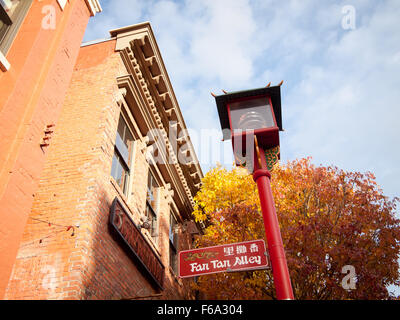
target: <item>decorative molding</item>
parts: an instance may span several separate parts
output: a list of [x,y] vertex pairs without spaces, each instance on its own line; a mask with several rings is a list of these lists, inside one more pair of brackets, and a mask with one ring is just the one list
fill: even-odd
[[[136,89],[138,94],[135,98],[140,100],[138,108],[143,116],[145,123],[147,130],[155,128],[159,129],[162,134],[162,142],[167,150],[167,154],[161,156],[172,159],[172,164],[165,166],[171,177],[176,177],[179,181],[174,181],[173,185],[181,199],[180,188],[187,199],[182,202],[188,204],[193,208],[194,204],[193,198],[199,187],[203,174],[189,136],[186,131],[186,126],[168,76],[152,30],[149,22],[139,24],[109,31],[111,36],[117,39],[115,51],[120,51],[121,57],[130,76],[119,77],[119,87],[125,87],[128,91]],[[192,160],[190,164],[179,164],[175,148],[185,145],[185,150],[180,150],[182,155]],[[170,129],[175,131],[178,138],[177,145],[172,146],[168,138]],[[175,127],[169,125],[171,121],[176,122]]]
[[[153,98],[165,128],[167,129],[167,124],[171,119],[178,121],[181,128],[187,128],[184,121],[165,67],[153,31],[149,22],[142,23],[112,30],[109,32],[112,37],[117,39],[115,50],[120,51],[128,48],[131,56],[135,55],[137,65],[137,73],[140,69],[140,75],[141,79],[146,78],[148,81],[148,89]],[[202,172],[194,151],[193,146],[190,144],[196,165],[196,170]]]
[[[134,100],[135,105],[131,105],[140,115],[142,124],[146,127],[145,131],[147,132],[148,129],[155,127],[155,122],[153,117],[146,102],[143,97],[143,92],[142,94],[141,88],[138,84],[138,79],[129,74],[125,76],[121,76],[117,78],[118,87],[127,89],[127,94],[125,98],[127,102]],[[182,184],[178,175],[171,165],[165,166],[165,168],[171,180],[172,185],[174,185],[177,191],[176,196],[180,203],[184,204],[188,201],[185,197],[185,192],[183,189]],[[143,135],[138,137],[140,144],[141,150],[143,154],[146,152],[149,141]],[[127,56],[121,51],[121,57],[129,71],[132,67],[132,66],[127,59]],[[140,133],[140,129],[138,132]]]
[[174,192],[170,183],[167,183],[164,187],[165,194],[165,198],[168,202],[168,204],[171,204],[173,202]]
[[95,14],[101,12],[102,10],[101,6],[99,2],[99,0],[85,0],[85,2],[87,5],[89,9],[91,16],[95,16]]
[[135,79],[136,77],[138,83],[139,83],[142,94],[145,98],[148,107],[142,108],[142,113],[146,114],[150,113],[151,115],[147,118],[152,119],[155,125],[151,125],[151,121],[147,121],[149,122],[148,129],[154,128],[158,128],[163,132],[164,142],[172,158],[174,165],[178,172],[178,175],[185,190],[189,198],[191,203],[194,205],[191,193],[186,189],[187,183],[182,175],[182,171],[179,165],[176,157],[168,139],[168,135],[166,134],[164,126],[159,115],[152,96],[149,92],[147,84],[141,72],[141,69],[132,51],[127,48],[121,52],[124,61],[129,64],[129,61],[131,64],[131,69],[134,69],[133,75]]
[[120,88],[115,94],[114,92],[115,100],[118,104],[123,104],[124,98],[126,96],[127,92],[125,88]]

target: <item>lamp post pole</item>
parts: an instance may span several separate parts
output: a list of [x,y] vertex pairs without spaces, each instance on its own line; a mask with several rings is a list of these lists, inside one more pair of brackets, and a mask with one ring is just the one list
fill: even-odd
[[294,298],[283,245],[278,221],[271,188],[270,183],[271,175],[267,168],[264,150],[260,147],[258,152],[254,151],[254,169],[253,178],[257,185],[263,217],[264,226],[266,234],[273,275],[277,298],[279,300],[293,300]]
[[[270,87],[270,82],[266,87],[229,93],[224,91],[223,95],[217,96],[211,93],[215,98],[224,139],[232,139],[234,155],[243,156],[243,146],[246,145],[246,151],[253,152],[253,178],[257,185],[270,257],[277,299],[282,300],[290,300],[294,299],[282,240],[271,189],[270,182],[271,177],[265,157],[264,149],[270,149],[279,147],[279,131],[282,131],[281,106],[280,87],[283,81],[277,86]],[[247,145],[247,139],[254,136],[254,147]],[[239,139],[239,143],[236,147],[235,139]]]

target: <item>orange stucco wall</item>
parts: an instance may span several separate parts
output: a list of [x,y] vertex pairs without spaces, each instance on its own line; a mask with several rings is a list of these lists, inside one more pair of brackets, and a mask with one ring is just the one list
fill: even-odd
[[[0,72],[0,299],[4,295],[27,219],[34,199],[46,156],[51,146],[40,148],[40,142],[44,135],[45,125],[54,124],[57,129],[57,121],[66,93],[90,13],[84,0],[70,0],[62,12],[56,0],[34,1],[6,57],[12,66],[7,72]],[[56,15],[55,29],[42,28],[42,21],[48,12],[42,10],[45,5],[53,5]]]

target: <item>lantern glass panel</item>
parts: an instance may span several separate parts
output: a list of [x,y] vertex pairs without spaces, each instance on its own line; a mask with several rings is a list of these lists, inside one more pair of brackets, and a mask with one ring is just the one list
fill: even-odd
[[251,129],[255,130],[258,129],[274,127],[276,126],[269,101],[268,97],[263,97],[250,100],[240,101],[229,104],[232,130],[237,130],[239,129],[244,130]]

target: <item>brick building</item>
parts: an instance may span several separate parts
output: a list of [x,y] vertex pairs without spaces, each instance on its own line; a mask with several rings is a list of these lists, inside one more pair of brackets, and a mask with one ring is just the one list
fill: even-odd
[[[7,91],[1,86],[0,133],[7,143],[1,145],[2,168],[0,183],[1,208],[0,241],[0,295],[7,299],[115,299],[140,298],[190,299],[189,281],[177,278],[177,252],[190,247],[198,228],[192,220],[193,198],[200,185],[202,172],[197,159],[150,24],[144,23],[110,31],[111,38],[79,46],[89,17],[102,9],[97,1],[71,0],[67,1],[42,1],[51,5],[57,4],[57,22],[54,30],[36,29],[37,37],[45,37],[50,45],[42,50],[33,41],[23,57],[17,57],[28,41],[23,32],[30,33],[44,7],[35,1],[28,10],[9,54],[3,55],[5,66],[0,82],[10,84]],[[17,104],[17,114],[11,113],[11,103],[16,103],[22,98],[25,104]],[[8,117],[13,117],[15,123],[7,122]]]
[[45,0],[41,1],[25,0],[1,0],[0,6],[0,209],[0,299],[4,295],[26,223],[30,212],[48,150],[40,147],[40,142],[44,135],[45,125],[56,124],[64,100],[88,20],[102,9],[96,0]]

